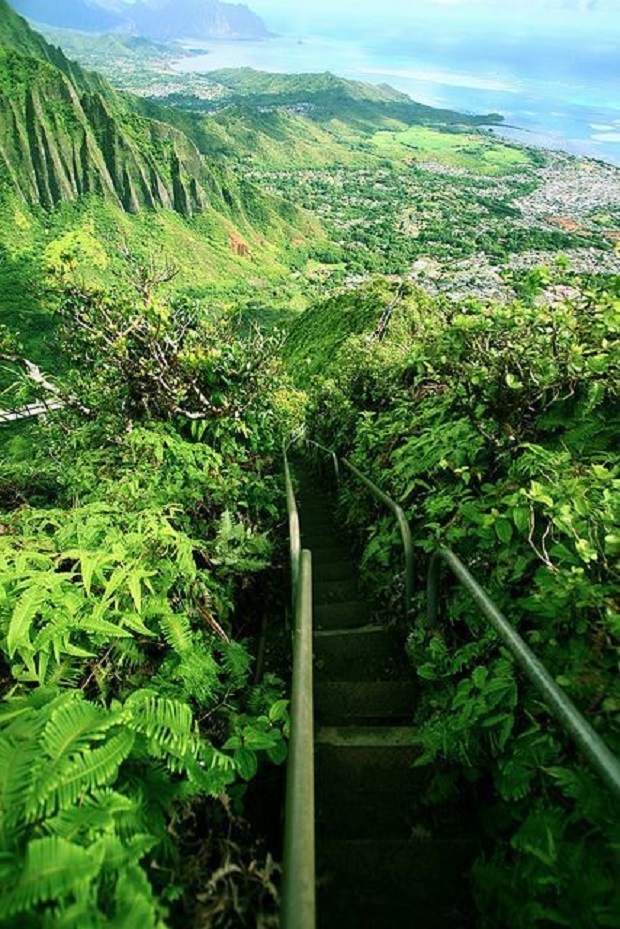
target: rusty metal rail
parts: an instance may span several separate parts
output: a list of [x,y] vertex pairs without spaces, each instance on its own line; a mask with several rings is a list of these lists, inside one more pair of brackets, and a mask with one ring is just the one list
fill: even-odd
[[301,549],[299,519],[286,448],[284,458],[287,504],[290,532],[291,574],[294,619],[293,642],[293,669],[291,695],[291,726],[286,788],[282,899],[280,911],[281,929],[316,929],[314,775],[313,645],[312,586],[312,557],[310,551]]

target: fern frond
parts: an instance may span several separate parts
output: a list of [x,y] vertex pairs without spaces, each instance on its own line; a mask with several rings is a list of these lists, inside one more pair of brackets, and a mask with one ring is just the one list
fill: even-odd
[[144,826],[140,808],[137,800],[110,789],[95,790],[80,806],[60,811],[55,817],[46,820],[44,827],[47,833],[58,835],[70,841],[99,832],[118,833],[128,837],[139,832]]
[[184,614],[176,613],[171,609],[168,603],[165,601],[159,603],[156,613],[164,638],[171,649],[179,655],[183,655],[191,651],[192,647],[192,633],[189,621]]
[[[110,923],[106,916],[96,908],[96,903],[86,895],[85,898],[68,905],[63,901],[63,907],[45,913],[44,920],[40,929],[109,929]],[[20,925],[15,929],[35,929],[34,924],[28,924],[24,927],[23,916],[19,915]],[[91,896],[94,897],[94,887]]]
[[53,778],[43,783],[35,815],[49,815],[58,810],[66,809],[77,802],[80,797],[96,788],[114,783],[120,765],[129,755],[134,743],[135,734],[127,728],[114,735],[100,748],[86,752],[56,769]]
[[[181,656],[172,655],[161,665],[159,673],[152,682],[163,695],[172,694],[196,701],[199,705],[204,706],[214,702],[221,690],[220,675],[221,670],[208,644],[198,636],[194,635],[194,648]],[[181,693],[179,693],[179,683],[181,683]]]
[[92,741],[99,741],[104,738],[107,731],[119,722],[119,715],[110,713],[79,698],[79,694],[71,695],[77,698],[61,704],[53,709],[43,732],[41,746],[52,759],[58,761],[65,756],[81,751]]
[[116,889],[116,912],[114,924],[116,929],[134,929],[138,926],[142,929],[158,929],[162,924],[157,911],[152,889],[143,871],[139,867],[135,866],[126,869],[119,878]]
[[28,741],[15,741],[3,737],[0,741],[0,835],[4,847],[18,839],[17,831],[21,832],[25,824],[26,812],[36,801],[35,785],[39,769],[40,755],[36,740]]
[[236,689],[243,687],[246,683],[250,672],[253,659],[251,655],[244,645],[238,642],[231,641],[231,642],[218,645],[222,655],[222,663],[226,676],[227,682],[231,688]]
[[187,704],[160,696],[153,691],[144,690],[134,693],[124,704],[131,714],[130,726],[167,754],[179,758],[196,754],[198,746],[193,731],[193,718],[191,710]]
[[100,870],[102,862],[102,854],[73,844],[58,836],[48,836],[43,838],[33,840],[29,843],[24,864],[15,886],[0,899],[0,917],[8,917],[21,911],[31,909],[43,902],[58,901],[76,894],[81,886],[95,879]]
[[30,630],[33,620],[46,597],[47,591],[38,586],[32,585],[19,599],[14,608],[7,635],[7,646],[9,657],[13,658],[18,649],[31,649],[30,637]]
[[115,643],[111,655],[111,661],[114,667],[121,668],[136,668],[143,664],[145,659],[144,651],[139,646],[133,639],[123,639]]
[[131,865],[137,864],[157,843],[157,839],[151,835],[144,833],[131,836],[129,840],[124,843],[118,836],[111,834],[104,835],[97,844],[97,850],[102,854],[104,867],[111,872],[119,871]]

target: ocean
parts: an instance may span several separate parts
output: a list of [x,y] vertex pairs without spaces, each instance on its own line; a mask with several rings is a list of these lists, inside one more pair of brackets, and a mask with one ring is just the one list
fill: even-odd
[[539,146],[589,156],[620,166],[620,53],[613,38],[604,43],[577,36],[528,38],[527,44],[515,36],[470,36],[466,42],[424,42],[424,36],[403,34],[367,36],[362,33],[346,39],[329,36],[281,35],[265,41],[236,41],[186,42],[193,48],[204,48],[205,54],[186,57],[174,64],[179,71],[206,71],[230,67],[248,67],[281,73],[332,72],[343,77],[375,83],[388,83],[422,103],[470,113],[499,113],[505,117],[505,134],[512,139]]

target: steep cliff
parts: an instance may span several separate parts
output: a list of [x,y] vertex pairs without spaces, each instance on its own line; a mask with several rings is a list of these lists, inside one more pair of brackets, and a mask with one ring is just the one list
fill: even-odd
[[81,93],[72,80],[55,67],[43,61],[26,57],[10,49],[0,48],[0,169],[6,180],[29,202],[49,208],[61,201],[92,193],[111,199],[130,212],[157,207],[170,208],[188,217],[201,210],[211,197],[218,197],[218,185],[196,147],[183,133],[164,123],[140,117],[115,107],[114,101],[99,93]]
[[139,115],[136,100],[113,90],[101,76],[83,70],[38,35],[4,1],[0,0],[0,185],[17,191],[26,202],[50,208],[62,201],[88,194],[97,194],[131,212],[162,207],[190,217],[210,205],[224,213],[233,213],[241,198],[230,193],[237,185],[223,166],[210,164],[186,134],[165,121],[165,110],[159,109],[157,120]]

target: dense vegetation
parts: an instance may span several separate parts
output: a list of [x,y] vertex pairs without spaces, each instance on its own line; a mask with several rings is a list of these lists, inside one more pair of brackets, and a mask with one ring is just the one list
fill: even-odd
[[[338,297],[306,313],[292,331],[287,348],[292,368],[311,389],[309,428],[318,440],[346,455],[406,507],[419,557],[418,590],[424,590],[424,566],[438,541],[451,546],[466,562],[613,749],[620,749],[617,661],[620,633],[616,595],[620,524],[617,443],[620,348],[618,323],[620,280],[599,288],[583,280],[576,297],[552,308],[537,306],[532,299],[501,307],[474,301],[459,306],[433,300],[412,288],[381,284]],[[407,646],[423,692],[418,714],[420,765],[431,765],[434,782],[426,802],[440,804],[479,789],[490,852],[475,867],[480,926],[618,926],[618,818],[602,783],[580,760],[521,677],[464,592],[453,589],[439,631],[424,628],[422,595]],[[391,583],[403,559],[396,526],[357,485],[344,488],[342,509],[363,544],[363,563],[370,587],[398,613],[401,593]],[[385,339],[377,338],[377,325],[387,305],[394,305]]]
[[[173,50],[150,43],[72,36],[84,59],[114,70],[116,54],[135,63],[117,74],[156,100],[123,95],[46,43],[0,2],[0,365],[2,408],[48,394],[41,381],[53,380],[65,407],[44,423],[0,432],[0,924],[10,927],[275,925],[277,866],[238,824],[248,783],[286,755],[287,688],[274,674],[254,680],[258,630],[266,612],[285,609],[270,602],[270,570],[278,560],[282,502],[279,460],[282,440],[298,425],[351,458],[404,504],[415,532],[421,591],[427,554],[442,540],[462,556],[613,748],[620,749],[617,581],[620,476],[617,460],[620,289],[615,251],[620,215],[611,169],[509,145],[475,128],[481,120],[419,106],[387,87],[373,88],[328,76],[261,75],[246,69],[172,81],[168,69]],[[617,817],[603,788],[554,725],[463,594],[454,589],[438,632],[416,620],[406,643],[423,694],[417,717],[420,761],[432,774],[428,805],[483,799],[486,850],[474,873],[480,925],[619,927]],[[393,524],[357,489],[344,487],[341,510],[361,540],[367,586],[391,617],[399,600],[400,549]],[[274,321],[290,327],[285,346]]]
[[[0,496],[3,507],[0,535],[2,694],[0,720],[2,855],[1,924],[58,926],[165,925],[169,906],[185,895],[186,914],[216,901],[223,920],[234,918],[234,906],[257,906],[270,889],[255,876],[257,894],[226,893],[208,881],[223,852],[216,844],[235,808],[208,798],[239,796],[239,785],[255,776],[262,755],[278,762],[284,758],[283,728],[287,717],[281,682],[267,676],[260,685],[252,685],[252,651],[262,619],[252,579],[270,564],[280,491],[272,466],[284,432],[292,426],[293,397],[274,357],[274,342],[258,334],[240,339],[226,319],[211,320],[198,304],[163,302],[141,281],[133,297],[66,284],[60,297],[60,345],[65,355],[65,411],[24,439],[15,438],[0,471]],[[179,843],[189,847],[194,833],[202,839],[197,863],[179,857]],[[236,884],[248,879],[242,857],[235,862]],[[15,358],[16,347],[5,336],[3,357]]]

